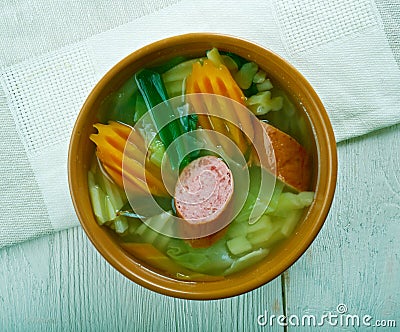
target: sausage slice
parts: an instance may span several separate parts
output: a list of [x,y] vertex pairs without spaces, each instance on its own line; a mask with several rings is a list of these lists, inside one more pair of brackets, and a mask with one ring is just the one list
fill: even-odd
[[[195,239],[188,242],[195,247],[202,247],[210,245],[222,236],[224,232],[219,231],[224,225],[229,217],[230,208],[228,207],[233,194],[234,186],[232,173],[228,167],[220,158],[212,156],[204,156],[193,161],[183,169],[176,184],[174,197],[176,212],[178,216],[185,220],[184,231],[185,236]],[[197,236],[195,234],[206,233],[211,234],[208,236]]]
[[278,129],[264,122],[261,122],[263,128],[266,132],[270,140],[273,150],[274,148],[275,160],[276,176],[283,182],[299,192],[308,190],[310,185],[311,175],[311,161],[308,153],[303,146],[298,143],[295,139]]

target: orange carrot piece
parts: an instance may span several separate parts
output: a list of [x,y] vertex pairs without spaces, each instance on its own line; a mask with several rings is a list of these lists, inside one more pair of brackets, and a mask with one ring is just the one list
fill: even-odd
[[[243,105],[244,105],[245,97],[242,91],[233,78],[231,74],[225,65],[215,66],[210,60],[206,60],[201,64],[197,62],[193,64],[192,73],[188,78],[186,84],[186,89],[187,93],[207,93],[219,95],[227,97]],[[238,146],[243,154],[247,149],[247,142],[253,140],[253,132],[250,115],[246,112],[243,112],[242,107],[234,103],[225,102],[221,102],[217,109],[221,112],[221,116],[231,118],[235,123],[230,123],[216,117],[199,116],[199,124],[204,128],[209,129],[213,129],[231,138]],[[241,129],[249,136],[242,135]],[[207,105],[207,109],[212,109],[212,105]]]
[[[115,183],[123,188],[122,169],[124,153],[128,153],[129,159],[125,160],[124,165],[124,176],[130,191],[137,193],[143,193],[148,191],[147,186],[152,194],[158,196],[167,196],[168,194],[163,184],[161,177],[160,169],[152,165],[151,162],[146,162],[146,169],[143,164],[146,160],[144,148],[145,146],[142,136],[132,128],[119,122],[110,121],[107,125],[97,123],[93,126],[98,130],[98,134],[91,134],[90,139],[97,145],[96,153],[104,168]],[[129,137],[129,145],[126,144]],[[124,150],[127,145],[127,151]]]

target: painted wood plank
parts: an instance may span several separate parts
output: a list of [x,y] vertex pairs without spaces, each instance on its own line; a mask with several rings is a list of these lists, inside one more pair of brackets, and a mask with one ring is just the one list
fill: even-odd
[[[1,250],[0,254],[0,331],[172,331],[251,331],[264,330],[257,323],[257,317],[266,310],[277,315],[282,314],[281,287],[280,278],[252,292],[229,299],[210,301],[191,301],[167,297],[150,291],[131,282],[110,266],[95,250],[79,227]],[[281,327],[276,327],[271,331],[282,331]]]
[[[287,309],[288,315],[314,315],[319,318],[328,311],[336,314],[338,304],[345,304],[348,312],[342,315],[346,325],[346,314],[373,317],[367,323],[374,324],[375,320],[396,320],[398,330],[400,326],[400,153],[400,125],[339,144],[339,171],[337,191],[330,215],[316,240],[306,253],[288,272],[285,284]],[[342,326],[340,330],[363,330],[367,327],[360,322],[360,327]],[[297,330],[311,331],[316,329],[305,327]],[[324,330],[333,329],[326,321]],[[348,325],[353,325],[351,319]]]

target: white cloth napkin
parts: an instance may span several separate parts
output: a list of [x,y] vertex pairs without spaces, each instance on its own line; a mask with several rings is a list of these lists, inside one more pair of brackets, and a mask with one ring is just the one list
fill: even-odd
[[[50,40],[47,46],[50,51],[39,55],[40,50],[21,35],[6,36],[0,43],[2,47],[11,47],[11,51],[0,53],[1,66],[0,119],[2,124],[0,148],[0,205],[2,212],[0,216],[0,247],[12,244],[37,236],[70,227],[78,224],[69,195],[66,165],[69,140],[74,121],[86,97],[98,79],[119,60],[144,45],[172,35],[200,31],[218,32],[242,37],[271,49],[294,64],[312,84],[326,106],[338,141],[364,134],[376,129],[400,122],[400,94],[399,45],[394,37],[399,22],[397,17],[390,14],[394,9],[382,1],[358,0],[314,1],[310,0],[220,1],[204,0],[200,2],[189,1],[155,1],[134,1],[136,11],[127,4],[125,10],[110,13],[102,7],[92,8],[100,20],[109,19],[97,31],[115,27],[120,17],[120,23],[129,22],[85,39],[92,31],[86,30],[80,25],[76,28],[77,34],[72,40],[82,40],[68,45],[68,33]],[[36,26],[31,36],[46,46],[46,34],[53,36],[50,24],[43,36],[43,26]],[[84,16],[85,10],[74,7],[73,18],[92,22],[92,18]],[[14,42],[18,46],[27,43],[26,52],[16,48]],[[131,16],[126,17],[127,7],[132,9]],[[72,36],[75,27],[69,25]],[[67,45],[60,48],[54,45]]]

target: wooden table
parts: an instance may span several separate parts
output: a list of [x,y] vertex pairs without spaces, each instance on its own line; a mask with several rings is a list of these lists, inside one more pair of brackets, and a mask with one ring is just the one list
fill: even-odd
[[[347,311],[342,315],[356,315],[361,319],[366,315],[371,316],[367,323],[393,324],[396,320],[397,328],[367,328],[361,320],[359,327],[348,319],[349,327],[339,323],[335,330],[400,331],[400,124],[338,145],[339,165],[337,191],[329,217],[316,240],[303,256],[282,276],[256,290],[234,298],[215,301],[189,301],[171,298],[154,293],[129,281],[110,266],[94,249],[81,228],[75,228],[4,249],[0,251],[0,331],[218,331],[269,331],[284,330],[283,322],[273,318],[273,327],[268,322],[264,327],[257,323],[265,323],[265,311],[268,316],[285,314],[291,318],[287,330],[317,331],[319,327],[307,326],[295,328],[290,323],[296,323],[296,316],[304,326],[313,314],[319,321],[324,314]],[[320,330],[329,331],[335,328],[326,322]]]

